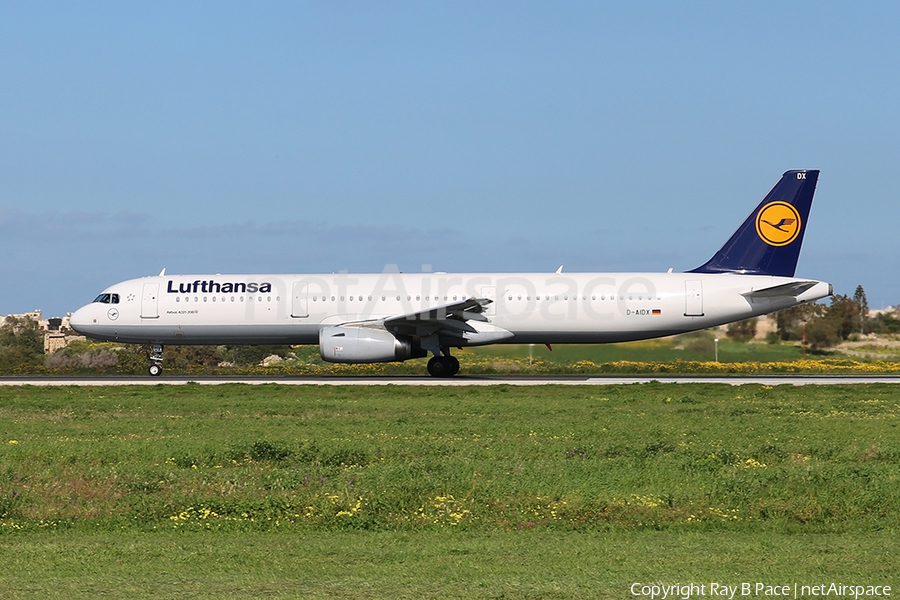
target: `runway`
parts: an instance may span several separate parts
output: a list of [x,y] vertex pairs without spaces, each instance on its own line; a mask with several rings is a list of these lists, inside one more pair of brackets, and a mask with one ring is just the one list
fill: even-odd
[[704,376],[665,377],[643,376],[614,376],[596,377],[574,376],[519,377],[501,376],[459,376],[446,379],[414,376],[362,377],[140,377],[0,377],[0,386],[146,386],[198,384],[203,385],[243,384],[248,385],[353,386],[381,385],[414,386],[543,386],[554,385],[577,386],[598,386],[658,383],[689,384],[762,385],[772,386],[888,384],[900,384],[900,376],[822,376],[787,375],[783,376]]

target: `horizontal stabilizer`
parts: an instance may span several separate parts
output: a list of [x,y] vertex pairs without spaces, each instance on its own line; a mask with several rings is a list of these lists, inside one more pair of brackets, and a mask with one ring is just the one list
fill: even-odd
[[795,281],[788,283],[742,293],[741,295],[747,298],[765,298],[788,297],[797,297],[817,285],[818,281]]

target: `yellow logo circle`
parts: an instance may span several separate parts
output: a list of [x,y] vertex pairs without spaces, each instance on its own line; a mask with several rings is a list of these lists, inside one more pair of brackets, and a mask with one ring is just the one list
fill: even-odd
[[768,244],[774,246],[784,246],[789,244],[797,238],[801,228],[801,222],[799,214],[793,206],[783,201],[776,201],[768,204],[759,211],[756,220],[756,229],[760,238]]

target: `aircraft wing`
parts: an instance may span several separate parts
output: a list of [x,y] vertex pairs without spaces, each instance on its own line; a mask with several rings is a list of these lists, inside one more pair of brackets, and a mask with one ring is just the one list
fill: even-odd
[[747,298],[765,298],[788,297],[796,297],[802,294],[819,283],[815,281],[796,281],[788,283],[761,289],[748,291],[740,294]]
[[485,307],[493,301],[489,299],[481,299],[471,298],[466,300],[438,306],[414,313],[385,318],[385,324],[401,323],[425,321],[434,322],[449,320],[466,321],[470,320],[485,321],[489,320],[483,314]]
[[465,345],[474,345],[499,341],[514,336],[510,331],[492,325],[484,314],[486,308],[493,300],[486,298],[471,298],[466,300],[451,303],[412,313],[388,317],[383,320],[384,328],[393,333],[420,337],[427,346],[438,344],[442,346]]

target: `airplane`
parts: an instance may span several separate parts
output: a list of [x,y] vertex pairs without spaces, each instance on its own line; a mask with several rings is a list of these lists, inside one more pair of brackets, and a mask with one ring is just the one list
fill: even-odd
[[493,344],[548,344],[625,342],[675,335],[751,318],[833,295],[832,284],[794,276],[819,172],[815,170],[788,170],[726,243],[704,264],[687,272],[641,273],[562,273],[562,266],[554,273],[401,273],[394,266],[373,274],[166,275],[164,268],[159,275],[128,280],[109,287],[70,317],[72,329],[92,339],[150,345],[149,375],[161,375],[164,345],[192,344],[239,345],[265,344],[318,345],[323,360],[334,363],[372,363],[402,361],[433,355],[426,365],[430,376],[453,377],[461,365],[450,349]]

